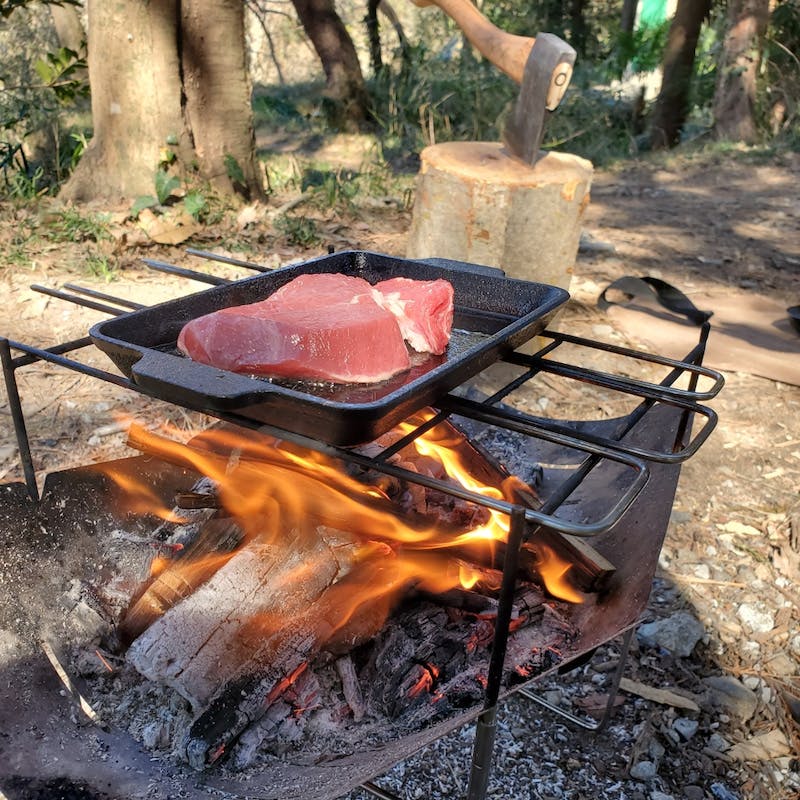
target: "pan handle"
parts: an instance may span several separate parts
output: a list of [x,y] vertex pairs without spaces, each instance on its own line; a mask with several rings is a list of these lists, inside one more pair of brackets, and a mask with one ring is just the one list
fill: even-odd
[[[254,391],[252,378],[198,363],[170,353],[150,350],[144,352],[142,356],[131,368],[131,378],[143,391],[153,396],[200,410],[232,410],[247,404],[248,398]],[[259,381],[256,390],[260,395],[269,390],[270,384]]]

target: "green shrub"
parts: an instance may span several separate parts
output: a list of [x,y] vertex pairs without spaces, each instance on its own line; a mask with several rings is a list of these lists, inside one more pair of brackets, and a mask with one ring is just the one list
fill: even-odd
[[312,219],[304,216],[293,216],[284,213],[275,220],[275,227],[286,239],[290,244],[306,248],[312,247],[322,242],[318,231],[316,222]]

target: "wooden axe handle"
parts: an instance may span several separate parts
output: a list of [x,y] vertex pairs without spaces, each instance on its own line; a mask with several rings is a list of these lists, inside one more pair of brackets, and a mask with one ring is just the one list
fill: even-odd
[[411,0],[418,7],[436,5],[456,22],[470,42],[490,61],[518,84],[522,83],[528,57],[535,42],[535,38],[510,34],[496,27],[468,0]]

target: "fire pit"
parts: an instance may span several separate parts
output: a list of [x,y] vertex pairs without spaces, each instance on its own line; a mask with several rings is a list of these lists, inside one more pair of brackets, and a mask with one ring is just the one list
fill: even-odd
[[[682,462],[694,453],[714,428],[715,415],[699,403],[717,394],[722,377],[700,365],[707,327],[697,348],[680,362],[544,330],[536,356],[499,346],[491,356],[505,374],[490,394],[476,390],[493,366],[484,361],[423,397],[428,410],[402,406],[404,420],[370,430],[372,442],[346,446],[310,435],[304,426],[268,424],[248,407],[211,408],[192,392],[167,399],[214,416],[220,423],[182,443],[132,427],[130,441],[141,456],[47,475],[41,499],[17,391],[16,370],[43,360],[149,395],[154,386],[78,363],[70,353],[92,343],[88,338],[46,349],[0,340],[0,351],[26,482],[4,486],[6,574],[10,579],[5,626],[17,635],[7,646],[2,717],[8,779],[34,796],[49,781],[68,781],[97,795],[206,797],[218,789],[243,798],[336,797],[369,780],[444,733],[478,719],[469,798],[484,798],[490,769],[495,708],[502,698],[571,663],[634,626],[647,601]],[[548,419],[515,409],[515,395],[541,374],[590,385],[631,399],[629,414],[602,422]],[[598,353],[659,366],[665,377],[655,384],[583,366]],[[131,304],[117,298],[79,290],[55,295],[118,315]],[[121,506],[119,486],[132,483],[153,493],[146,516]],[[553,552],[568,571],[565,587],[557,588],[545,563]],[[441,446],[461,459],[456,468],[433,454]],[[153,521],[159,507],[172,519]]]

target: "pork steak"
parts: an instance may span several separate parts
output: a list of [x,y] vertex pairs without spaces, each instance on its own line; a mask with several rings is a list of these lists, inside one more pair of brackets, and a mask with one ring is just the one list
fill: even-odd
[[183,327],[178,340],[178,349],[196,361],[235,372],[297,379],[330,381],[344,383],[372,383],[382,381],[409,368],[411,359],[394,315],[375,302],[370,284],[362,279],[333,274],[313,275],[299,276],[266,299],[252,304],[227,308],[192,320]]
[[449,342],[452,328],[454,311],[454,291],[452,285],[446,280],[421,281],[402,277],[398,277],[377,283],[374,287],[377,302],[392,312],[397,319],[404,338],[415,351],[424,353],[443,354]]

